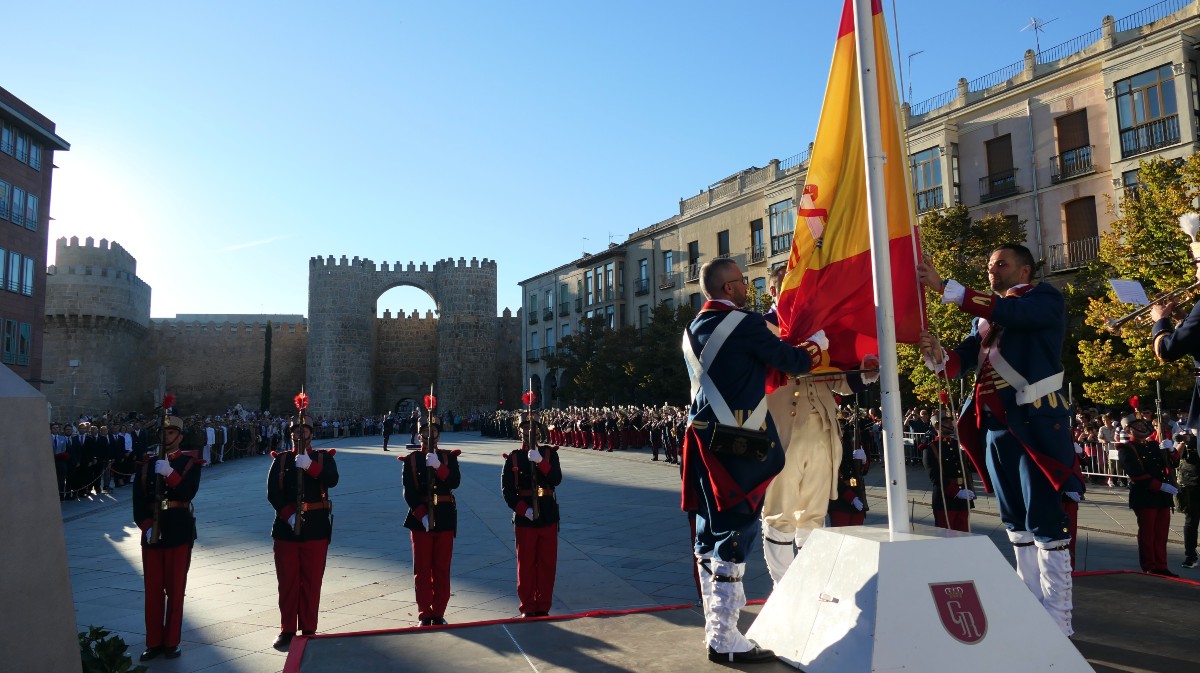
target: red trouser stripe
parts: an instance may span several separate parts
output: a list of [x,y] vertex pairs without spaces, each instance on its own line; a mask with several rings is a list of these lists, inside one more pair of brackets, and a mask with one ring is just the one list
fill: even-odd
[[1167,569],[1166,549],[1171,511],[1166,507],[1152,507],[1134,509],[1138,525],[1138,545],[1140,565],[1143,571],[1151,571]]
[[329,541],[317,540],[298,542],[274,540],[274,557],[277,575],[280,613],[281,617],[281,632],[293,633],[298,629],[303,632],[315,632],[317,628],[321,589]]
[[520,602],[519,611],[523,614],[538,612],[549,612],[551,608],[557,563],[558,539],[558,524],[548,526],[538,527],[515,526],[515,534],[517,558],[517,591]]
[[454,531],[432,532],[410,531],[413,552],[415,596],[419,619],[440,618],[444,617],[450,594],[450,571],[453,551]]
[[167,548],[142,547],[142,558],[144,573],[146,641],[148,647],[175,647],[180,643],[181,637],[182,614],[188,569],[190,565],[191,545],[180,545]]

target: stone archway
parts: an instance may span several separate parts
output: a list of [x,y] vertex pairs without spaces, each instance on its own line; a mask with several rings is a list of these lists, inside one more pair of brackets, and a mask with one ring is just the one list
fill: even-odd
[[[439,409],[467,413],[496,406],[490,382],[497,380],[500,325],[497,315],[496,268],[494,260],[442,260],[430,265],[376,263],[366,258],[310,258],[309,283],[309,325],[306,381],[314,414],[338,415],[381,412],[392,402],[382,398],[376,369],[392,358],[401,358],[408,364],[404,367],[422,373],[393,332],[427,330],[437,337],[431,351],[414,353],[432,364],[433,374],[419,383],[424,389],[433,384]],[[401,285],[410,285],[431,295],[440,313],[422,325],[411,324],[412,317],[394,318],[392,328],[380,328],[374,313],[377,300],[385,291]]]

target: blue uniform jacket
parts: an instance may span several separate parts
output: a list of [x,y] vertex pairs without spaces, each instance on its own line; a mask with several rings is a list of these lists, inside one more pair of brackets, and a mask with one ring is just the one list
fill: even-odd
[[[1200,337],[1200,303],[1198,303],[1178,328],[1172,330],[1172,321],[1169,316],[1154,323],[1151,334],[1155,353],[1160,359],[1169,362],[1188,355],[1192,356],[1193,367],[1200,371]],[[1200,429],[1200,377],[1194,386],[1187,427],[1193,429]]]
[[[717,419],[704,391],[700,388],[691,403],[683,453],[683,510],[692,511],[697,508],[698,488],[710,491],[718,510],[725,511],[744,504],[756,512],[771,479],[783,468],[784,454],[774,425],[768,414],[764,425],[772,443],[767,459],[761,462],[742,458],[717,456],[708,450]],[[746,315],[726,340],[707,372],[739,423],[743,422],[765,396],[768,367],[795,374],[808,372],[820,353],[816,345],[809,343],[796,347],[787,345],[770,331],[761,314],[742,310]],[[709,301],[688,328],[686,334],[697,357],[719,323],[734,309],[722,303]]]

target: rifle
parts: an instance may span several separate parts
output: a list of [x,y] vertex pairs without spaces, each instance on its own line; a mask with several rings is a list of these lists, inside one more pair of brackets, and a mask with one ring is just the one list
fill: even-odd
[[[293,534],[299,536],[303,519],[302,514],[304,490],[304,471],[297,467],[295,471],[297,476],[297,489],[294,521],[293,526]],[[305,413],[308,403],[308,397],[304,392],[302,386],[302,391],[293,399],[299,412],[299,428],[304,428]],[[294,447],[297,458],[302,448],[307,455],[308,447],[304,446],[303,431],[301,430],[300,437],[300,446]]]
[[[160,522],[165,492],[165,479],[156,473],[153,513],[153,521],[148,544],[157,544],[161,538],[161,529]],[[161,408],[162,412],[160,423],[160,440],[156,460],[166,459],[166,447],[165,432],[168,421],[169,409],[174,406],[175,396],[168,394],[163,397]]]
[[[426,490],[426,500],[428,504],[429,529],[431,533],[436,525],[436,496],[434,489],[435,470],[426,463],[426,470],[427,485]],[[432,432],[432,425],[433,411],[436,405],[436,399],[433,393],[433,387],[431,383],[430,394],[424,397],[424,403],[428,412],[427,417],[426,442],[423,450],[425,454],[436,451],[433,443]]]
[[[530,380],[530,390],[523,394],[522,400],[526,405],[526,418],[528,423],[526,436],[528,443],[527,450],[534,450],[538,449],[536,424],[533,417],[531,408],[536,398],[535,394],[532,389],[532,380]],[[540,515],[538,500],[537,469],[537,465],[530,461],[530,486],[533,516],[534,520],[538,519]]]

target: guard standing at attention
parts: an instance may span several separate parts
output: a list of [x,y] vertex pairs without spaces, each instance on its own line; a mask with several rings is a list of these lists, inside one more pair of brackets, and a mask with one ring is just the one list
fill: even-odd
[[[453,490],[459,486],[461,479],[458,462],[460,451],[439,449],[440,423],[431,416],[420,418],[418,428],[422,447],[403,457],[403,497],[409,508],[403,525],[410,530],[414,571],[414,587],[420,627],[447,624],[444,618],[450,595],[450,571],[457,525],[457,512]],[[428,395],[426,403],[431,410],[435,401],[432,395]]]
[[551,608],[556,572],[559,523],[560,519],[555,490],[562,482],[562,474],[557,446],[538,446],[539,423],[531,414],[520,424],[521,448],[505,456],[501,479],[503,497],[513,513],[517,561],[517,592],[520,603],[519,610],[524,618],[547,616]]

